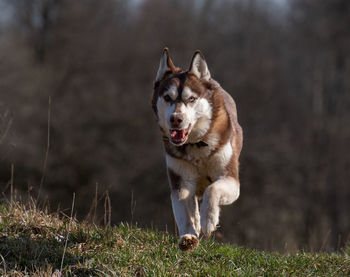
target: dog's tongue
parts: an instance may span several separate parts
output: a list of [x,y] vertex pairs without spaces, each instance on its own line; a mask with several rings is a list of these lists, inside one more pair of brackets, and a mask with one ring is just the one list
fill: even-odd
[[185,130],[173,130],[171,133],[171,138],[174,139],[180,139],[184,138],[185,134]]

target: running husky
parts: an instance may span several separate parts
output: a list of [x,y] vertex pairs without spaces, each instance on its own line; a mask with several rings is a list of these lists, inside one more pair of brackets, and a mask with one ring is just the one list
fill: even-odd
[[[165,48],[162,55],[154,86],[152,105],[162,133],[166,156],[166,161],[169,181],[171,189],[171,198],[173,211],[180,235],[179,248],[184,251],[191,250],[198,246],[200,231],[207,237],[215,230],[219,220],[220,205],[227,205],[232,203],[239,197],[240,187],[238,174],[239,158],[243,141],[242,130],[238,122],[235,102],[231,97],[216,81],[212,79],[203,55],[200,51],[195,51],[188,72],[174,66],[169,54],[169,50]],[[202,199],[200,210],[197,202]]]

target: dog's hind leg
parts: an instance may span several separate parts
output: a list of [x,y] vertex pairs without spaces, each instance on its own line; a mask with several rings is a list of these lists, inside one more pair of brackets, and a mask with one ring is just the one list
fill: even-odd
[[207,187],[204,194],[203,199],[201,206],[200,213],[201,228],[204,235],[209,237],[213,230],[214,232],[219,221],[220,205],[228,205],[234,202],[239,197],[240,187],[239,182],[235,178],[231,177],[223,177]]

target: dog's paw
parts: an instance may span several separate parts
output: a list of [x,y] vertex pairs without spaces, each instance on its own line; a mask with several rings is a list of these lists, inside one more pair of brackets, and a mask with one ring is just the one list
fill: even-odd
[[201,223],[201,229],[203,234],[205,238],[209,238],[210,237],[212,232],[214,232],[217,228],[217,223],[212,220],[208,219],[209,220],[203,220]]
[[198,238],[194,235],[190,234],[186,234],[182,236],[179,241],[179,249],[183,251],[191,251],[196,247],[198,246],[199,242]]

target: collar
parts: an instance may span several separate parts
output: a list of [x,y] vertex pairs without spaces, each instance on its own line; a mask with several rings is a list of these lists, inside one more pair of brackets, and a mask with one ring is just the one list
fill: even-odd
[[[207,143],[203,141],[198,141],[200,142],[192,143],[187,143],[181,146],[197,146],[199,148],[208,146],[208,144]],[[165,141],[169,142],[169,139],[165,136],[163,136],[163,141]]]
[[196,143],[189,143],[186,145],[197,146],[198,148],[202,147],[205,147],[209,145],[207,143],[203,141],[200,141]]

